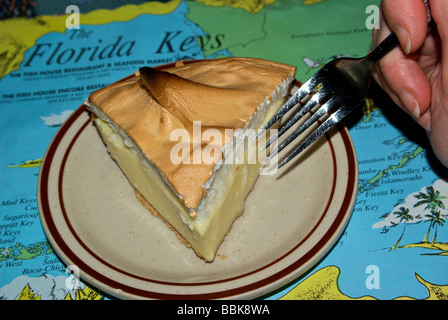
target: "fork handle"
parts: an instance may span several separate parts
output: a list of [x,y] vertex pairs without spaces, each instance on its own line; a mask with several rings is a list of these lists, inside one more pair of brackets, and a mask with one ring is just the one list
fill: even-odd
[[377,46],[367,55],[367,57],[372,67],[382,58],[393,49],[399,45],[399,41],[396,35],[392,32]]

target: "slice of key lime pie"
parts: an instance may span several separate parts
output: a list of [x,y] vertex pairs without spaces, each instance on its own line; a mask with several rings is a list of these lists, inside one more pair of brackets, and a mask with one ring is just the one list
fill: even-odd
[[258,155],[259,149],[248,133],[257,131],[278,109],[285,102],[297,69],[288,65],[256,58],[224,58],[186,63],[179,63],[174,66],[160,70],[143,66],[135,75],[92,93],[86,102],[94,123],[111,156],[115,160],[134,188],[141,203],[155,215],[160,217],[176,232],[180,239],[206,261],[213,261],[220,245],[236,218],[242,214],[245,200],[265,164]]

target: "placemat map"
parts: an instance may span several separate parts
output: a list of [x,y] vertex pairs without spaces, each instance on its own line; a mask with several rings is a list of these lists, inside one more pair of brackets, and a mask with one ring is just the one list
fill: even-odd
[[[44,1],[36,9],[32,18],[10,18],[0,21],[0,146],[2,150],[0,169],[2,188],[0,199],[0,299],[109,299],[106,295],[76,278],[76,274],[61,263],[47,241],[40,222],[36,197],[36,188],[40,164],[48,146],[59,127],[91,92],[132,73],[141,65],[153,66],[182,60],[239,56],[258,57],[291,64],[298,68],[297,80],[304,81],[326,62],[340,55],[360,57],[370,50],[372,18],[379,1],[363,0],[308,0],[220,1],[212,0],[121,3],[108,10],[100,9],[101,3],[93,1],[61,1],[54,7]],[[287,286],[265,297],[272,299],[448,299],[448,233],[446,225],[448,198],[447,170],[438,164],[429,148],[422,129],[415,125],[375,87],[363,108],[353,114],[346,121],[357,152],[360,178],[356,205],[347,229],[330,253],[306,274]]]

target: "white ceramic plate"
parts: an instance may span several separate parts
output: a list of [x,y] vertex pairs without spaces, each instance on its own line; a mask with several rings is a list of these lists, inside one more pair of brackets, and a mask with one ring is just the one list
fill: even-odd
[[56,134],[46,153],[39,176],[38,197],[41,220],[47,236],[55,251],[65,263],[79,268],[81,277],[93,286],[113,296],[125,299],[250,299],[265,295],[289,283],[317,263],[333,246],[343,231],[351,215],[358,182],[357,158],[347,128],[340,126],[298,158],[292,165],[272,175],[261,176],[247,200],[244,214],[234,224],[230,233],[222,243],[214,262],[206,263],[195,255],[193,251],[179,242],[175,233],[167,229],[164,223],[143,208],[123,174],[108,154],[89,118],[84,105],[77,109]]

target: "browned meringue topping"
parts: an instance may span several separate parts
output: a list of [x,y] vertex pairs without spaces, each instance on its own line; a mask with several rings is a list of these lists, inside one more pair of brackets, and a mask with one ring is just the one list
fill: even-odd
[[[225,134],[225,129],[235,129],[243,127],[257,110],[257,108],[276,87],[289,76],[295,76],[295,67],[266,60],[250,58],[226,58],[202,61],[180,65],[160,71],[147,67],[141,68],[139,74],[92,93],[88,102],[102,111],[109,119],[117,124],[141,149],[144,155],[162,171],[173,187],[181,196],[186,206],[195,209],[206,192],[202,185],[211,177],[215,163],[195,163],[193,156],[193,147],[204,149],[214,141],[201,141],[201,145],[193,144],[193,121],[200,121],[202,133],[211,127],[222,132],[223,144],[233,137]],[[174,129],[183,129],[190,134],[190,153],[185,156],[190,159],[189,163],[174,164],[170,159],[171,150],[180,142],[169,137]]]

